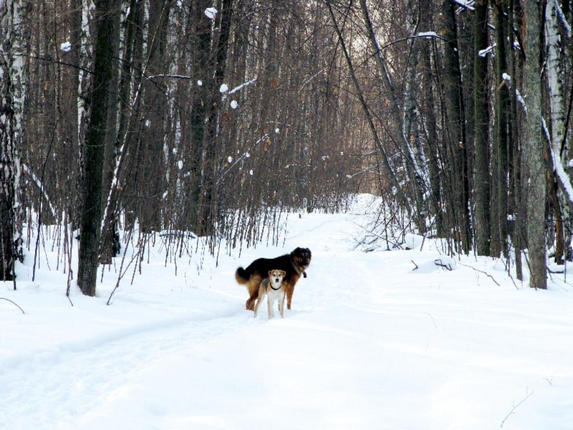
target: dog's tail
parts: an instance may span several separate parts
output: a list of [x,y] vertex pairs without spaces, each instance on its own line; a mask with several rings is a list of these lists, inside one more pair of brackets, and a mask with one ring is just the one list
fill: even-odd
[[242,284],[246,284],[248,281],[250,276],[249,272],[242,267],[240,267],[235,271],[235,276],[237,283]]

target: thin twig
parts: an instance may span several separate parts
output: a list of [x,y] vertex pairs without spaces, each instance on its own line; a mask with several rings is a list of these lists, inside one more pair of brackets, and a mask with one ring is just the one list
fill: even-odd
[[129,233],[126,243],[119,270],[119,272],[115,287],[113,289],[106,303],[108,306],[111,304],[111,300],[119,286],[121,281],[131,265],[136,259],[139,255],[140,251],[136,252],[134,254],[124,270],[123,269],[126,258],[127,252],[129,247],[128,245],[130,240],[132,236],[133,231],[132,229]]
[[[475,271],[483,274],[487,276],[498,286],[500,286],[500,285],[493,277],[493,276],[486,272],[476,268],[472,266],[461,263],[458,263],[461,265],[470,268]],[[516,287],[517,289],[517,286]]]
[[528,399],[534,394],[534,391],[531,391],[519,402],[513,406],[513,407],[506,416],[505,416],[500,425],[500,428],[504,428],[503,427],[507,419],[514,413],[516,409],[520,406]]

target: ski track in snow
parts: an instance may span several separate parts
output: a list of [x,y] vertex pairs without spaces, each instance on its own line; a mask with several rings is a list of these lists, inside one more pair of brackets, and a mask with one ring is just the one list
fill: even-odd
[[[102,287],[101,297],[88,299],[76,292],[74,309],[63,304],[61,287],[22,281],[18,292],[3,288],[2,294],[22,304],[28,315],[20,316],[2,303],[0,314],[4,334],[0,340],[0,424],[6,429],[293,429],[487,429],[573,429],[573,369],[571,365],[573,324],[571,287],[559,284],[548,292],[532,291],[523,285],[516,290],[498,261],[465,259],[464,263],[481,267],[502,283],[499,288],[486,276],[460,265],[450,273],[432,263],[442,256],[435,250],[361,253],[352,249],[363,231],[357,224],[364,218],[354,214],[289,216],[285,248],[261,246],[243,251],[241,257],[221,257],[219,268],[208,262],[202,274],[179,262],[177,278],[160,264],[143,269],[134,286],[122,284],[111,307],[104,306],[112,280]],[[267,319],[265,306],[257,319],[243,308],[247,291],[235,284],[233,273],[238,264],[245,266],[256,257],[278,255],[297,246],[310,246],[314,256],[306,279],[301,279],[295,290],[292,309],[283,318]]]

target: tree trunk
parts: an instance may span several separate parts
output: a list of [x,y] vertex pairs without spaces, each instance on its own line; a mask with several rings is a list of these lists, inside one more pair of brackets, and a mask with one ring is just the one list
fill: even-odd
[[89,121],[86,134],[85,171],[82,183],[83,196],[80,231],[78,285],[85,295],[94,296],[96,291],[99,246],[102,210],[101,206],[103,166],[107,119],[107,112],[109,96],[109,83],[112,77],[113,53],[112,43],[113,39],[112,33],[114,14],[119,12],[111,7],[114,0],[98,0],[96,4],[95,14],[96,24],[95,58],[94,65],[92,102],[90,106]]
[[468,253],[471,247],[469,189],[469,177],[467,157],[468,150],[465,129],[465,112],[463,94],[462,78],[460,66],[458,36],[455,11],[455,5],[449,0],[445,0],[442,7],[444,20],[446,44],[445,51],[446,72],[444,77],[445,83],[445,93],[447,125],[445,135],[450,155],[451,164],[448,173],[452,179],[450,188],[455,194],[449,198],[455,202],[451,205],[454,221],[454,229],[458,230],[463,252]]
[[208,80],[209,96],[209,102],[206,119],[204,141],[205,155],[203,165],[203,192],[201,198],[201,229],[199,233],[203,235],[213,235],[216,222],[217,182],[217,157],[218,147],[223,143],[218,141],[219,115],[221,99],[220,87],[223,83],[225,72],[233,8],[233,0],[222,0],[221,5],[220,32],[212,56],[214,60],[214,78]]
[[204,148],[205,121],[209,97],[209,90],[205,84],[213,78],[210,74],[212,69],[210,64],[211,22],[204,14],[204,10],[212,4],[211,0],[193,0],[193,14],[196,27],[194,40],[195,58],[193,70],[193,83],[194,87],[191,117],[191,164],[190,168],[191,174],[191,187],[186,205],[190,225],[193,230],[199,231],[200,225],[200,203],[201,197],[203,152]]
[[507,58],[507,15],[509,11],[507,0],[497,0],[495,4],[496,31],[495,85],[496,89],[495,98],[495,136],[497,147],[497,208],[498,220],[492,220],[496,223],[492,228],[496,233],[492,238],[492,255],[499,256],[502,251],[506,258],[509,252],[507,240],[508,230],[507,226],[508,208],[508,194],[510,190],[509,171],[509,152],[511,133],[509,120],[511,109],[509,94],[509,82],[505,79],[508,71]]
[[27,74],[25,57],[27,52],[29,34],[25,22],[29,5],[26,0],[6,0],[2,5],[0,1],[0,165],[4,167],[0,168],[0,280],[15,280],[14,266],[17,258],[21,255],[21,221],[17,213],[19,207],[18,194],[20,183],[20,168],[19,151],[22,144],[24,104],[27,90]]
[[476,239],[476,246],[478,255],[490,255],[490,204],[489,150],[488,131],[489,123],[487,61],[486,55],[478,53],[488,47],[487,26],[487,0],[479,0],[475,3],[474,22],[474,73],[473,77],[474,89],[474,116],[475,138],[475,177],[474,184],[476,223],[475,221]]
[[[432,74],[431,47],[434,42],[429,40],[428,45],[422,49],[423,76],[424,103],[426,120],[427,136],[426,154],[429,166],[429,176],[431,188],[431,203],[435,218],[435,224],[436,232],[438,237],[444,237],[446,232],[444,227],[443,214],[441,203],[441,188],[440,169],[438,155],[438,138],[436,112],[436,107]],[[433,25],[432,14],[424,12],[421,16],[421,31],[433,31]],[[419,0],[419,11],[431,10],[431,0]]]
[[525,4],[526,36],[525,35],[526,55],[524,84],[527,107],[527,115],[525,123],[524,138],[527,174],[525,184],[527,196],[527,240],[530,268],[530,288],[547,289],[546,272],[545,214],[546,205],[547,167],[544,159],[545,141],[542,133],[541,66],[541,43],[543,30],[541,1],[527,0]]
[[115,168],[119,154],[120,142],[117,138],[118,122],[118,113],[120,109],[119,78],[121,69],[120,64],[124,64],[126,59],[120,57],[120,48],[126,40],[120,38],[120,31],[121,19],[128,5],[122,0],[113,0],[112,7],[117,10],[113,20],[113,26],[110,30],[114,36],[112,43],[113,51],[112,79],[110,83],[107,126],[106,135],[106,145],[104,155],[104,180],[102,198],[103,217],[100,258],[102,264],[111,264],[112,258],[116,256],[119,251],[119,234],[117,230],[117,223],[116,212],[106,210],[113,202],[108,202],[115,172]]
[[158,74],[168,73],[168,66],[166,62],[166,48],[170,9],[172,4],[171,0],[157,0],[150,3],[149,18],[149,28],[147,40],[148,51],[147,78],[143,86],[143,120],[144,132],[142,138],[143,164],[138,167],[143,170],[143,199],[140,203],[140,219],[142,232],[161,231],[165,183],[164,166],[164,148],[166,136],[165,129],[167,111],[165,79],[152,77]]

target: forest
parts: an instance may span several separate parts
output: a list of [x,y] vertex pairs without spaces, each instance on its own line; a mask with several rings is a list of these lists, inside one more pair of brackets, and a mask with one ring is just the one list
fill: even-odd
[[[204,237],[209,253],[218,254],[222,243],[231,248],[281,240],[280,220],[291,210],[343,212],[348,195],[366,191],[383,197],[384,208],[372,233],[387,239],[410,232],[442,240],[451,256],[470,253],[504,259],[507,271],[520,280],[527,268],[531,288],[547,288],[547,259],[559,264],[572,258],[573,146],[570,139],[573,77],[571,31],[573,8],[571,0],[306,0],[0,0],[0,243],[2,264],[0,279],[16,283],[15,266],[26,247],[37,254],[44,225],[59,237],[62,263],[85,295],[96,295],[97,269],[119,255],[126,240],[137,240],[140,263],[145,263],[145,247],[159,235],[168,240],[171,255],[183,252],[190,237]],[[79,248],[78,261],[71,261],[72,250]]]

